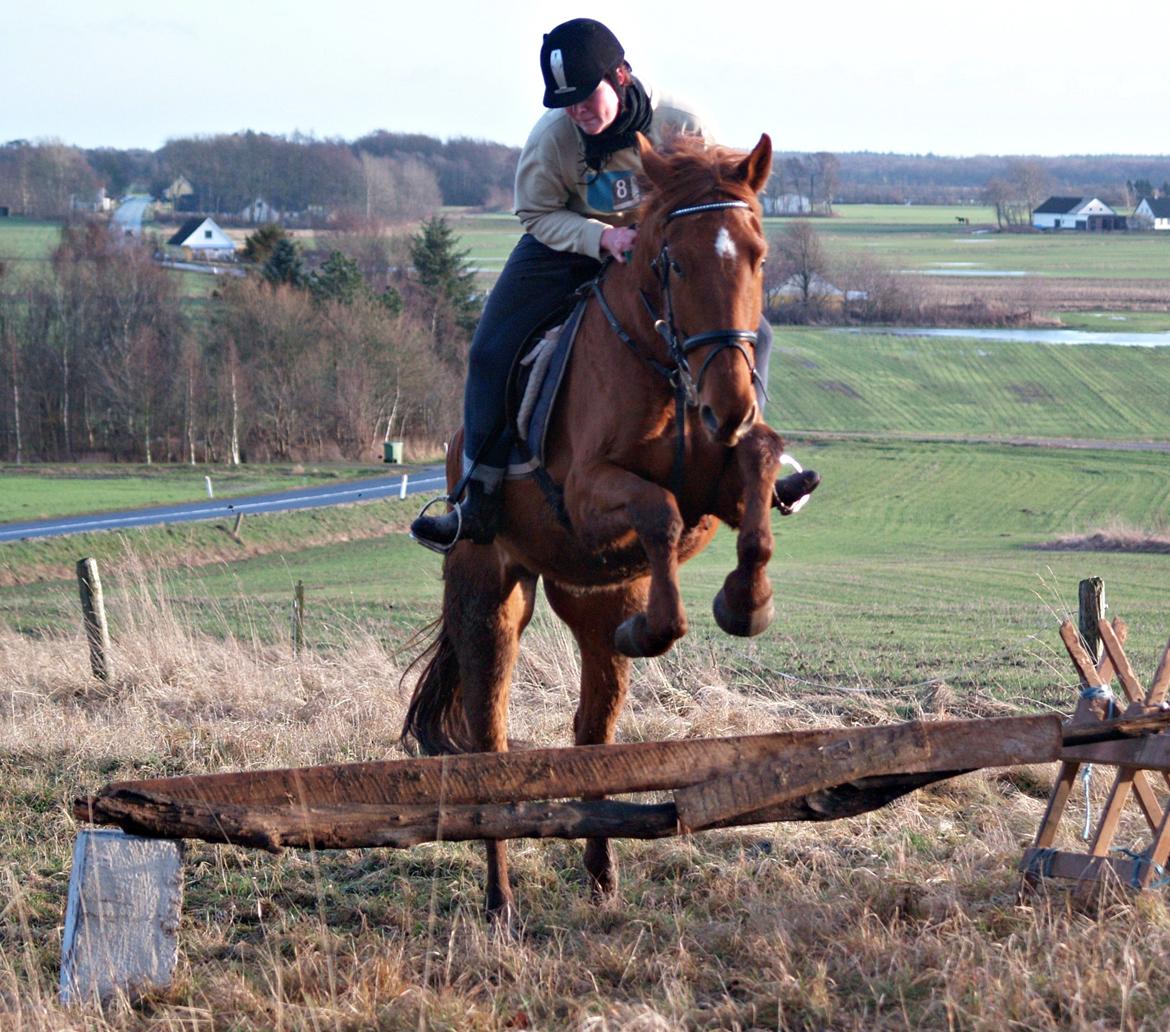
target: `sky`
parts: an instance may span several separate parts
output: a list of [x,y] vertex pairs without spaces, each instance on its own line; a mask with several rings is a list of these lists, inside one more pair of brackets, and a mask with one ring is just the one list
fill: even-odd
[[542,34],[564,19],[586,15],[602,18],[622,41],[636,76],[693,105],[726,144],[749,147],[766,130],[781,151],[872,151],[923,154],[1166,154],[1170,143],[1159,113],[1170,107],[1170,79],[1151,45],[1144,50],[1137,25],[1162,25],[1158,7],[1140,0],[1116,20],[1071,0],[986,0],[970,5],[921,0],[814,3],[692,0],[629,0],[597,10],[559,0],[331,0],[207,0],[179,5],[140,0],[43,0],[12,7],[0,28],[0,141],[57,139],[77,146],[156,149],[169,138],[250,130],[351,140],[376,129],[522,144],[542,108],[538,55]]

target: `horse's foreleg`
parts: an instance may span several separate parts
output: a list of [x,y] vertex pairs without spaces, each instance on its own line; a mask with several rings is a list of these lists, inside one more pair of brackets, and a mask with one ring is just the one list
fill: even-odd
[[[545,591],[553,609],[570,628],[578,645],[581,658],[581,696],[574,720],[574,738],[577,745],[613,743],[617,721],[627,693],[630,663],[628,658],[616,652],[613,643],[616,627],[641,609],[646,595],[646,580],[642,578],[625,586],[574,595],[545,580]],[[584,861],[591,890],[595,898],[610,896],[618,890],[617,864],[610,841],[604,838],[591,838],[586,841]]]
[[664,488],[617,466],[601,463],[573,471],[566,484],[565,499],[573,525],[586,544],[606,548],[634,531],[648,559],[650,582],[646,608],[624,620],[615,630],[614,644],[626,656],[641,657],[661,655],[686,633],[687,623],[678,582],[678,547],[684,526],[675,496]]
[[[446,569],[448,606],[462,685],[462,700],[471,747],[483,752],[502,752],[508,749],[507,721],[509,691],[520,635],[531,617],[535,594],[535,578],[523,572],[505,568],[495,548],[462,544],[449,555]],[[487,865],[486,908],[490,917],[508,919],[513,911],[513,896],[509,880],[505,842],[490,839],[485,842]]]
[[774,541],[770,519],[774,485],[784,445],[779,435],[764,424],[756,424],[735,448],[734,464],[726,473],[720,486],[718,516],[737,528],[737,566],[728,575],[713,604],[716,621],[725,632],[740,636],[760,634],[770,623],[774,614],[771,585],[765,568],[773,553]]

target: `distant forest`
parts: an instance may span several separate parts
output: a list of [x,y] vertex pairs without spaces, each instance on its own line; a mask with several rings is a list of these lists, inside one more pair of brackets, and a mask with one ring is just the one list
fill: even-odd
[[[181,176],[191,186],[185,209],[253,222],[258,199],[290,221],[412,220],[429,214],[438,204],[509,210],[518,149],[489,141],[459,138],[446,141],[424,135],[377,131],[352,141],[248,132],[176,139],[157,150],[79,149],[56,142],[11,141],[0,146],[0,208],[31,217],[61,217],[92,202],[98,189],[115,198],[137,189],[159,197]],[[1170,194],[1170,156],[1071,155],[1058,157],[897,155],[862,152],[822,154],[777,153],[769,196],[806,198],[810,210],[828,212],[834,203],[999,204],[1020,191],[1019,203],[1034,202],[1036,192],[1097,196],[1113,205],[1134,205],[1143,195]]]
[[1074,155],[1051,157],[985,155],[958,157],[851,152],[834,155],[839,163],[837,201],[843,203],[942,203],[950,204],[995,203],[987,195],[988,186],[1018,178],[1021,166],[1038,172],[1049,193],[1096,197],[1118,206],[1133,205],[1143,196],[1170,192],[1170,156]]

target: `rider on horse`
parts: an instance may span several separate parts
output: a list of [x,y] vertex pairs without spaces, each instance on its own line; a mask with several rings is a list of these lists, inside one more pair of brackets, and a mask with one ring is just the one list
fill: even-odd
[[[697,117],[646,87],[632,73],[620,43],[611,31],[598,21],[582,18],[560,24],[545,36],[539,57],[545,85],[543,103],[550,110],[536,123],[521,154],[516,174],[515,209],[525,229],[490,294],[471,345],[464,404],[463,472],[468,487],[453,511],[436,517],[422,515],[411,524],[411,535],[444,551],[462,537],[482,545],[493,541],[500,518],[502,490],[511,444],[504,410],[507,382],[514,358],[528,335],[554,314],[569,294],[598,275],[603,259],[625,262],[638,234],[633,222],[641,201],[637,179],[642,167],[636,134],[643,133],[656,147],[677,133],[705,135]],[[772,334],[766,319],[760,321],[754,363],[765,385]]]

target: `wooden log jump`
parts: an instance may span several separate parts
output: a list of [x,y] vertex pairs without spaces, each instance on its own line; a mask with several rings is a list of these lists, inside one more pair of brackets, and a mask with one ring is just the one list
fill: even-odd
[[[530,750],[111,783],[73,806],[79,820],[117,825],[132,833],[171,838],[196,838],[276,849],[286,846],[323,848],[404,847],[435,840],[610,837],[656,838],[695,830],[785,820],[826,820],[874,809],[922,785],[974,769],[1054,760],[1062,747],[1059,717],[1049,715],[985,720],[922,722],[864,728],[819,729],[730,738]],[[647,792],[673,791],[672,802],[650,804],[578,797]]]

